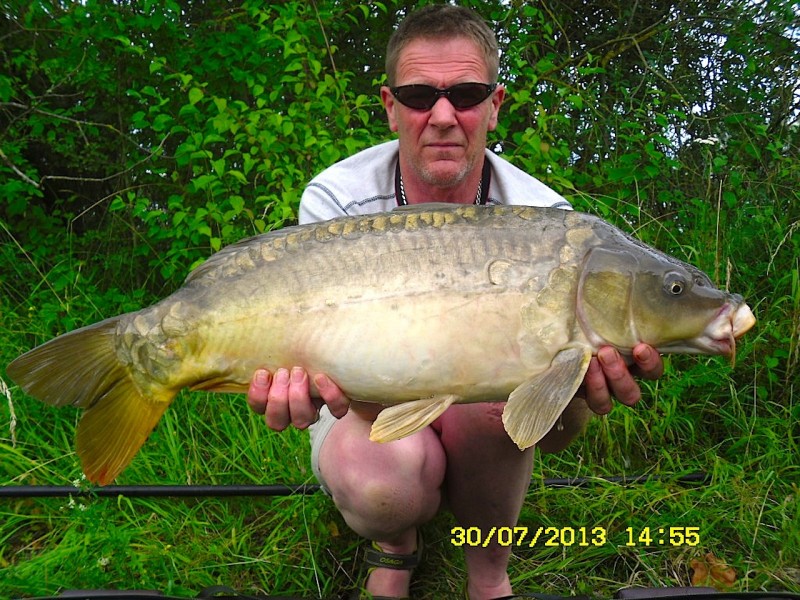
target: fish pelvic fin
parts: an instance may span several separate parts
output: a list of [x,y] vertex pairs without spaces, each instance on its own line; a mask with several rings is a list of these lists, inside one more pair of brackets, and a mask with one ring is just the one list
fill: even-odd
[[155,386],[144,394],[134,380],[128,367],[119,361],[115,349],[117,323],[120,317],[115,317],[65,334],[29,351],[12,362],[7,368],[7,375],[29,395],[54,406],[74,405],[86,409],[77,428],[77,450],[85,474],[91,482],[105,485],[113,481],[134,457],[178,391]]
[[551,429],[574,396],[582,382],[592,356],[591,352],[588,348],[572,347],[561,351],[556,355],[547,369],[522,383],[510,395],[503,412],[502,419],[505,429],[513,441],[523,450],[538,443]]
[[417,432],[429,425],[445,411],[450,406],[461,398],[455,395],[439,395],[431,397],[390,406],[382,410],[372,425],[369,439],[374,442],[384,443],[400,439]]

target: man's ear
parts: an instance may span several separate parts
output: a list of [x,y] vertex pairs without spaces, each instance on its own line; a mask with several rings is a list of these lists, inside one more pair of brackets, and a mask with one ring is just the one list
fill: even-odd
[[489,119],[488,128],[489,131],[493,131],[496,129],[500,107],[505,97],[505,89],[503,85],[498,85],[491,98],[492,108],[492,112]]
[[395,99],[388,86],[381,86],[380,90],[381,100],[385,108],[390,129],[393,133],[398,131],[397,121],[395,115],[396,104]]

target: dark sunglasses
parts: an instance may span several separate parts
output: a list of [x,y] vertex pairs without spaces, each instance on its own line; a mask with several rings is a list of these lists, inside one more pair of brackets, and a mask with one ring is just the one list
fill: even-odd
[[455,108],[459,110],[466,109],[478,105],[489,97],[496,88],[498,84],[470,83],[463,83],[444,88],[438,88],[428,85],[416,84],[391,87],[390,90],[396,99],[402,104],[410,108],[420,110],[431,110],[440,97],[446,97]]

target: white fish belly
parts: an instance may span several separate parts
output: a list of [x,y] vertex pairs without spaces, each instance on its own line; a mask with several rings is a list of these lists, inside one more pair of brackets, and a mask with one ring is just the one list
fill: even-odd
[[522,362],[519,343],[521,323],[519,294],[412,296],[379,301],[344,303],[317,311],[313,318],[295,328],[287,354],[312,373],[322,372],[330,375],[352,399],[390,404],[443,393],[457,394],[467,401],[502,400],[529,375],[535,366]]

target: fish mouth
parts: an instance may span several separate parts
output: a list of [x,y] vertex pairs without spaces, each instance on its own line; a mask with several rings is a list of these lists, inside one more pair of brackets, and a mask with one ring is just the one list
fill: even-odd
[[749,306],[742,302],[733,304],[729,303],[723,306],[716,316],[697,340],[699,346],[710,353],[726,355],[730,357],[732,365],[735,364],[736,346],[736,340],[746,333],[755,324],[756,320]]

